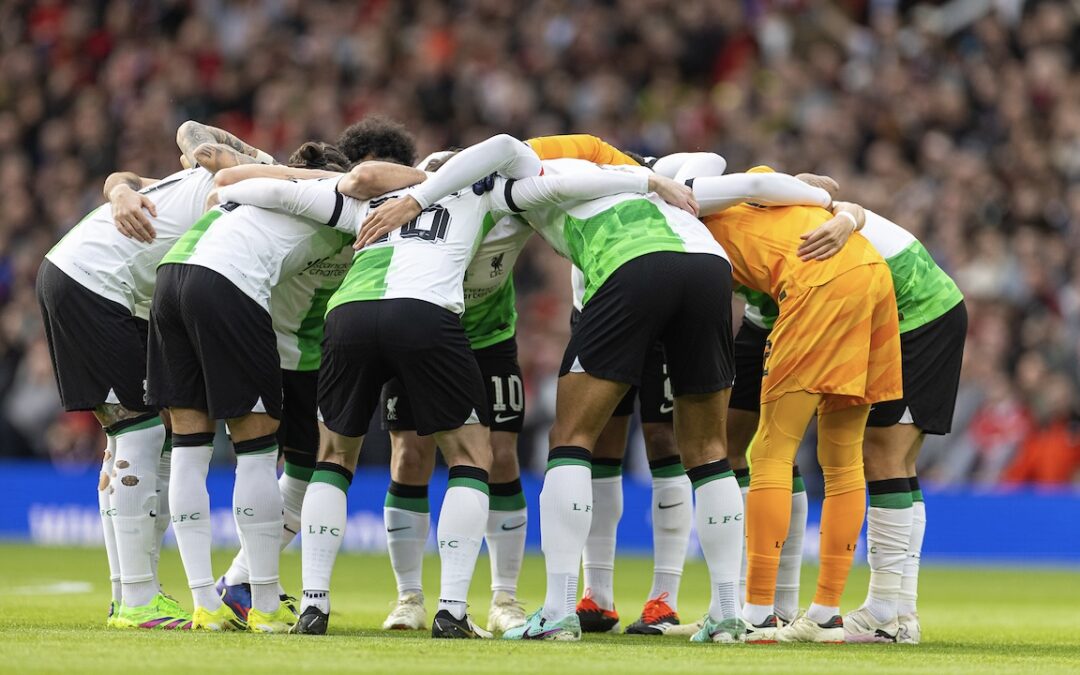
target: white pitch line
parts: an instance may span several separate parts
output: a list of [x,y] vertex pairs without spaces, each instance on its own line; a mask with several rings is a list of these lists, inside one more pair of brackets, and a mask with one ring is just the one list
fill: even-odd
[[89,593],[93,591],[93,583],[82,581],[59,581],[53,583],[23,586],[12,588],[9,592],[14,595],[64,595]]

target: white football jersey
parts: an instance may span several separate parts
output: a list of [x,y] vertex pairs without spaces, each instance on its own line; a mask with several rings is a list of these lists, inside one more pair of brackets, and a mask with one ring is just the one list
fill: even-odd
[[[281,210],[271,210],[248,205],[225,203],[212,210],[162,259],[162,264],[175,263],[196,265],[210,269],[224,276],[267,311],[271,313],[271,289],[313,265],[336,256],[352,241],[351,237],[322,223]],[[332,192],[336,178],[320,179]]]
[[350,267],[354,251],[346,245],[334,255],[313,261],[293,276],[283,279],[271,289],[270,306],[282,370],[309,371],[317,370],[321,364],[324,318],[329,299],[339,287]]
[[213,175],[201,167],[175,173],[140,191],[155,203],[157,217],[147,215],[156,231],[156,238],[149,244],[125,237],[115,227],[110,204],[106,203],[89,214],[49,251],[46,258],[66,274],[89,290],[126,307],[137,317],[148,318],[158,264],[175,243],[188,231],[204,212],[207,198],[213,188]]

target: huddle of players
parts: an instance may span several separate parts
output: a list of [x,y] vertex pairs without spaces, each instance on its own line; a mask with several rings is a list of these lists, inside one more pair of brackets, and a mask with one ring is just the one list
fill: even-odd
[[[39,282],[42,310],[65,407],[95,410],[109,437],[99,494],[114,583],[111,625],[323,633],[328,625],[330,574],[345,526],[345,496],[367,424],[381,401],[395,451],[384,517],[400,600],[384,627],[419,628],[426,624],[419,572],[429,524],[426,488],[437,443],[451,469],[438,530],[443,583],[432,632],[435,637],[490,637],[466,613],[465,599],[482,539],[492,554],[493,597],[488,629],[518,639],[578,639],[582,630],[613,630],[618,622],[611,597],[615,526],[621,511],[619,461],[633,399],[628,386],[641,384],[651,459],[656,567],[650,599],[629,632],[656,634],[678,630],[677,597],[695,492],[698,531],[711,573],[710,614],[691,628],[697,641],[919,641],[914,595],[921,530],[913,465],[922,432],[947,433],[953,398],[962,336],[963,299],[914,238],[877,215],[841,204],[833,218],[828,192],[784,175],[724,173],[722,159],[701,153],[663,157],[651,167],[588,136],[535,139],[528,146],[504,136],[422,165],[434,174],[411,169],[411,146],[401,130],[378,122],[354,127],[349,158],[323,144],[306,144],[286,166],[229,166],[269,157],[219,130],[187,123],[177,137],[192,168],[156,182],[107,185],[111,207],[92,213],[47,256]],[[513,448],[525,409],[514,336],[513,262],[533,230],[576,264],[579,316],[563,367],[540,517],[549,588],[545,606],[527,618],[514,596],[527,517]],[[818,403],[827,496],[823,525],[822,579],[807,617],[796,615],[805,494],[792,488],[793,451]],[[210,568],[209,504],[205,486],[214,419],[227,419],[238,460],[233,506],[243,550],[216,586]],[[870,402],[901,398],[898,330],[904,330],[904,400],[878,407],[867,436],[872,582],[866,605],[841,620],[837,605],[863,517],[862,432]],[[169,509],[196,606],[190,618],[155,582],[157,552]],[[299,617],[277,583],[278,550],[303,528],[304,595]],[[742,607],[743,467],[762,388],[763,412],[749,488],[749,596]],[[751,303],[738,340],[730,339],[731,268]],[[147,404],[140,388],[150,303]],[[171,461],[158,408],[168,408],[173,430]],[[798,236],[812,231],[802,251],[830,261],[804,262],[797,257]],[[586,594],[576,608],[577,574],[584,550]],[[724,424],[733,379],[736,389],[730,430]],[[877,428],[888,431],[873,454],[868,443]],[[275,475],[279,446],[286,456],[285,473]],[[347,162],[371,161],[341,176]],[[835,292],[838,279],[859,292]],[[322,428],[313,429],[317,396]],[[829,538],[838,512],[847,518]],[[207,197],[220,204],[202,214]]]

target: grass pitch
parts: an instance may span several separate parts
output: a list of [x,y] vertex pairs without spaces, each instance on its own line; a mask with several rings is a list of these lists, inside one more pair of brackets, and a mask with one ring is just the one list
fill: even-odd
[[[769,673],[908,672],[1080,672],[1080,574],[1062,570],[924,567],[920,597],[924,644],[917,646],[881,645],[692,645],[682,637],[588,636],[580,643],[524,643],[500,641],[433,641],[424,633],[387,633],[377,630],[395,596],[394,580],[385,556],[342,555],[335,572],[331,636],[313,638],[240,634],[190,634],[104,630],[108,596],[105,557],[102,550],[0,545],[0,672],[129,673],[135,672],[242,673],[318,672],[411,673],[620,673],[712,673],[722,669]],[[616,572],[617,605],[626,625],[639,612],[651,579],[651,560],[620,557]],[[680,613],[688,621],[705,611],[707,573],[702,561],[689,562],[682,587]],[[537,555],[526,558],[520,595],[531,610],[543,599],[543,562]],[[164,584],[187,606],[191,606],[177,552],[169,549],[162,563]],[[489,603],[487,558],[480,559],[470,604],[477,622],[484,624]],[[867,572],[864,566],[853,573],[843,609],[853,609],[865,594]],[[431,556],[424,566],[430,616],[434,613],[439,562]],[[299,554],[289,553],[283,557],[283,576],[292,590],[299,586]],[[804,570],[803,606],[809,602],[815,569]],[[215,570],[224,570],[230,556],[221,554],[215,557]]]

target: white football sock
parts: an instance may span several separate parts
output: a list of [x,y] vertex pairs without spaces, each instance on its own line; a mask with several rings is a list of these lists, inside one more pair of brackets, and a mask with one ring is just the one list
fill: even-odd
[[[871,505],[867,513],[867,557],[871,570],[868,594],[864,606],[876,620],[883,623],[897,618],[897,606],[910,537],[914,511],[911,506],[910,491],[900,493],[870,494]],[[877,482],[870,482],[871,491]]]
[[917,598],[918,580],[921,558],[921,552],[926,526],[926,515],[925,504],[920,492],[913,503],[911,534],[904,565],[898,607],[898,615],[914,614],[917,610]]
[[347,490],[351,481],[351,473],[347,477],[339,470],[317,468],[306,491],[301,514],[302,528],[302,580],[304,592],[302,603],[302,609],[315,605],[325,612],[329,612],[329,594],[332,571],[345,531],[347,519]]
[[116,432],[116,455],[114,467],[112,502],[115,508],[114,524],[121,571],[124,603],[128,608],[147,605],[157,592],[152,563],[155,531],[154,511],[157,505],[157,471],[166,430],[157,416]]
[[383,513],[387,536],[387,545],[393,570],[395,575],[399,597],[408,593],[423,593],[422,575],[424,552],[430,529],[430,513],[385,506]]
[[155,583],[160,590],[160,583],[158,575],[159,564],[165,536],[171,519],[171,512],[169,504],[168,494],[171,470],[171,435],[167,433],[162,452],[158,462],[156,492],[157,499],[154,523],[154,546],[152,560]]
[[289,546],[298,534],[301,528],[301,515],[304,498],[309,484],[309,480],[294,476],[283,472],[278,481],[279,490],[283,501],[283,511],[284,523],[281,535],[280,547],[282,551]]
[[514,510],[490,510],[485,535],[490,558],[492,592],[504,592],[515,595],[522,563],[527,531],[527,509],[521,508]]
[[[741,556],[738,596],[740,603],[745,603],[747,597],[746,590],[748,567],[747,549],[744,542],[743,550]],[[740,492],[745,512],[746,497],[749,491],[748,481],[746,486],[740,486]]]
[[805,616],[819,624],[825,624],[835,616],[839,615],[839,606],[825,606],[815,603],[811,603]]
[[614,596],[613,583],[617,530],[623,509],[622,476],[618,475],[591,479],[592,489],[592,516],[590,530],[583,549],[584,584],[586,591],[601,609],[610,610],[614,608]]
[[195,606],[214,612],[223,604],[214,589],[214,579],[211,560],[211,544],[212,540],[209,497],[206,481],[210,460],[213,452],[212,437],[205,445],[191,446],[176,446],[180,435],[174,435],[169,492],[173,528]]
[[591,528],[592,504],[592,479],[586,451],[580,448],[570,448],[568,453],[559,452],[565,448],[555,448],[550,455],[540,499],[540,521],[542,550],[544,554],[548,587],[541,617],[549,621],[558,621],[575,611],[579,568],[583,550]]
[[693,494],[691,482],[679,464],[679,475],[668,477],[652,477],[652,519],[654,554],[654,570],[652,587],[649,594],[649,600],[667,593],[665,601],[675,612],[678,607],[678,596],[693,518]]
[[[278,486],[283,502],[283,526],[280,537],[280,551],[286,549],[296,537],[301,527],[301,511],[304,497],[309,481],[283,473],[278,480]],[[231,585],[250,583],[250,576],[245,548],[241,547],[224,576],[226,584]],[[286,594],[279,580],[278,587],[278,596]]]
[[778,569],[776,591],[774,602],[776,613],[787,621],[793,620],[798,613],[802,557],[808,510],[808,499],[800,480],[799,491],[792,494],[792,506],[788,534],[782,547]]
[[281,542],[283,527],[283,501],[278,485],[277,468],[278,448],[271,436],[271,446],[262,450],[242,451],[239,443],[233,498],[234,515],[240,540],[248,563],[252,597],[252,608],[269,613],[276,610],[280,603],[278,586]]
[[713,620],[719,621],[737,617],[739,613],[738,590],[739,569],[743,545],[743,505],[737,481],[730,472],[715,474],[699,477],[702,467],[697,467],[691,471],[690,478],[696,482],[695,524],[705,559],[709,570],[711,594],[709,613]]
[[450,469],[448,486],[438,520],[437,529],[441,570],[441,577],[438,611],[447,610],[457,619],[464,618],[468,593],[482,543],[489,513],[489,502],[486,471],[470,466],[455,466]]
[[115,438],[109,434],[99,477],[98,492],[99,513],[107,556],[112,600],[119,605],[122,601],[122,590],[119,557],[117,550],[115,530],[113,519],[114,510],[112,505],[111,494],[114,490],[111,484],[116,448]]

